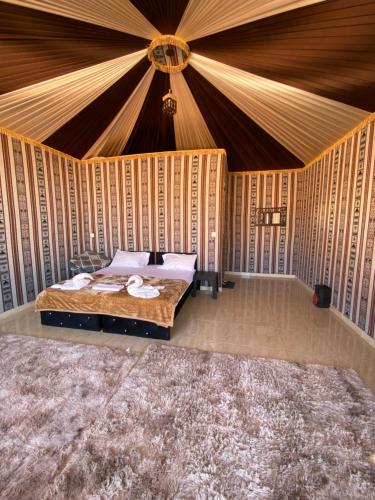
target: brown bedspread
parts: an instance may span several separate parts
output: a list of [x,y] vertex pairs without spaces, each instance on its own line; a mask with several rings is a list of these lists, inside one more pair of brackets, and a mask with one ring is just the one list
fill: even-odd
[[175,309],[181,296],[187,289],[189,285],[186,281],[178,279],[143,278],[145,284],[165,286],[158,297],[147,299],[137,298],[128,294],[126,288],[118,292],[96,291],[91,288],[98,283],[108,283],[125,284],[129,276],[104,275],[96,274],[93,281],[81,290],[71,291],[49,288],[41,292],[36,299],[36,310],[41,311],[49,310],[54,311],[61,311],[77,313],[88,313],[108,315],[149,321],[165,327],[173,326]]

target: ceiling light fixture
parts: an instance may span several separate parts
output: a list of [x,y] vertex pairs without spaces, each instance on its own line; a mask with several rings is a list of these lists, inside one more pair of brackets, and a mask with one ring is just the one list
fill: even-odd
[[162,107],[162,111],[166,114],[173,116],[177,111],[177,100],[170,88],[169,91],[166,95],[164,95],[162,99],[163,101]]
[[[180,72],[187,66],[190,53],[190,50],[188,44],[174,35],[164,35],[153,40],[148,47],[148,57],[149,59],[157,70],[170,74]],[[171,89],[169,89],[168,93],[162,97],[162,111],[169,116],[173,116],[177,111],[177,99],[173,94]]]
[[186,67],[189,61],[190,49],[187,43],[181,39],[173,35],[164,35],[152,40],[148,48],[148,58],[157,70],[167,73],[177,73],[183,71]]

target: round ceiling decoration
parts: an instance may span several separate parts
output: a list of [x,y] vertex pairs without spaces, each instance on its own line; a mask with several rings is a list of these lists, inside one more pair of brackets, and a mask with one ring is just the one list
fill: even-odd
[[150,44],[148,48],[148,58],[157,70],[167,73],[177,73],[185,69],[189,61],[190,49],[187,43],[181,39],[173,35],[162,35],[162,36],[155,38]]

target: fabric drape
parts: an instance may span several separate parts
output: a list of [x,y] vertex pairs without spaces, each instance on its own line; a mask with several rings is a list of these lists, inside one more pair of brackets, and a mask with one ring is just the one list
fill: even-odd
[[362,0],[358,2],[351,0],[330,0],[255,21],[223,31],[189,42],[191,51],[236,68],[347,104],[373,112],[375,108],[374,78],[375,72],[375,29],[375,2],[371,0]]
[[336,141],[370,114],[366,111],[300,90],[296,88],[258,76],[199,55],[192,52],[189,63],[210,82],[215,86],[237,106],[259,125],[300,159],[306,163]]
[[134,5],[143,15],[146,18],[159,30],[161,34],[174,34],[180,22],[189,0],[130,0]]
[[175,34],[186,41],[192,40],[240,25],[291,10],[320,2],[325,0],[227,0],[223,2],[222,0],[190,0]]
[[123,76],[116,81],[113,85],[94,100],[80,112],[73,117],[44,141],[45,144],[53,148],[67,153],[76,158],[82,158],[109,125],[115,118],[129,98],[150,67],[150,63],[145,56]]
[[143,38],[74,19],[58,16],[45,12],[0,1],[0,19],[1,24],[0,33],[0,95],[9,92],[97,64],[129,54],[144,49],[147,41]]
[[150,87],[132,132],[122,152],[123,155],[142,153],[147,152],[174,151],[176,147],[173,122],[173,117],[162,112],[162,98],[168,91],[170,87],[169,74],[159,71],[155,71]]
[[142,50],[137,52],[39,83],[0,96],[0,122],[3,127],[14,130],[21,134],[29,136],[38,141],[44,140],[101,94],[128,71],[145,56],[146,50]]
[[251,119],[196,70],[190,64],[184,71],[184,76],[202,115],[218,147],[227,150],[227,162],[229,171],[258,170],[285,169],[302,167],[304,163]]
[[176,149],[195,149],[216,148],[215,142],[205,122],[193,96],[182,73],[170,74],[171,88],[177,99],[177,113],[173,116],[176,142]]
[[110,124],[83,157],[88,158],[94,156],[113,156],[120,155],[132,131],[137,120],[155,72],[154,68],[150,66],[148,71],[139,83],[123,107]]
[[9,3],[39,10],[62,16],[80,20],[149,39],[152,39],[160,35],[158,31],[139,11],[129,0],[108,0],[104,1],[87,0],[3,0]]

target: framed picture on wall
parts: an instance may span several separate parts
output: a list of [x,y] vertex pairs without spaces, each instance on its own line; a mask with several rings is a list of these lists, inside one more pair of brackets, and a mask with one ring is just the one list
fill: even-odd
[[260,226],[278,226],[285,227],[287,218],[287,207],[272,207],[270,208],[256,208],[256,221],[255,225]]

